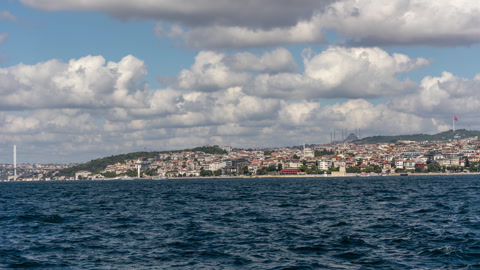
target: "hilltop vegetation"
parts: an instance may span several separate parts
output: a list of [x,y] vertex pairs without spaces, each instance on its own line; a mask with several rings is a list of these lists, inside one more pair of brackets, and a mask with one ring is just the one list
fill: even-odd
[[125,154],[115,155],[98,159],[92,160],[86,163],[81,164],[68,168],[61,170],[58,175],[69,176],[74,176],[76,171],[89,171],[94,173],[98,173],[104,170],[108,165],[112,165],[118,163],[124,163],[126,160],[137,159],[141,157],[147,158],[154,158],[163,153],[177,153],[186,151],[191,152],[203,152],[209,154],[222,154],[226,153],[226,151],[217,146],[203,146],[199,147],[196,147],[192,149],[188,149],[171,151],[166,151],[136,152]]
[[443,141],[456,138],[464,138],[473,137],[477,136],[480,137],[480,131],[471,131],[463,129],[459,129],[454,132],[451,130],[436,134],[432,135],[426,134],[402,135],[394,136],[377,136],[369,137],[359,140],[353,142],[359,144],[389,143],[393,143],[404,140],[407,141]]

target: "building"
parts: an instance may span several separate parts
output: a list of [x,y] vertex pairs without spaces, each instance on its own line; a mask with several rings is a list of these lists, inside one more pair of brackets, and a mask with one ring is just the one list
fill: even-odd
[[283,175],[297,175],[301,173],[301,170],[299,169],[284,169],[280,171],[280,174]]
[[79,171],[75,173],[75,180],[87,179],[91,174],[91,172],[87,171]]
[[332,162],[331,160],[324,159],[317,161],[318,165],[317,165],[319,170],[329,170],[332,166]]

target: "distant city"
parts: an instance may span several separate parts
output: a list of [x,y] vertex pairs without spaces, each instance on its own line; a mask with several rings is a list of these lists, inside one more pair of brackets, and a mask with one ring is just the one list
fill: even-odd
[[[44,177],[45,175],[50,174],[57,171],[77,165],[78,164],[44,164],[36,163],[34,164],[17,164],[17,170],[18,180],[52,180]],[[0,180],[9,180],[9,181],[14,179],[14,164],[0,164]]]
[[17,174],[14,173],[14,164],[0,164],[0,181],[32,181],[130,179],[164,179],[182,177],[251,177],[296,175],[313,176],[362,176],[419,173],[437,173],[478,172],[480,168],[480,143],[477,136],[435,141],[419,141],[399,140],[393,143],[381,143],[359,144],[356,134],[345,135],[345,140],[322,144],[311,144],[300,146],[269,149],[237,149],[227,146],[208,145],[189,151],[153,152],[141,152],[122,160],[105,158],[81,165],[77,164],[17,164]]

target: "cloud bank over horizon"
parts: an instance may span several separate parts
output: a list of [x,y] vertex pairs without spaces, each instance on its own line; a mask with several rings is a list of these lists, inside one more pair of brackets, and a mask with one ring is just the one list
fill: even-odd
[[[472,104],[466,107],[473,112],[480,101],[480,94],[474,99],[464,97],[459,91],[474,93],[479,84],[479,75],[473,79],[459,78],[445,72],[440,78],[427,77],[419,84],[407,79],[399,80],[396,75],[429,65],[429,61],[421,58],[413,59],[405,55],[389,54],[378,48],[353,48],[331,47],[324,51],[304,57],[304,70],[299,70],[288,50],[281,48],[266,52],[261,56],[249,55],[244,58],[244,53],[229,54],[200,50],[192,67],[180,71],[173,84],[168,88],[152,89],[142,80],[148,72],[142,60],[130,55],[117,62],[107,61],[101,56],[88,56],[64,62],[55,59],[33,65],[20,64],[0,69],[0,120],[1,140],[7,144],[38,144],[60,153],[65,150],[115,152],[140,150],[144,147],[156,149],[178,149],[206,144],[233,145],[239,147],[271,147],[297,145],[303,142],[328,142],[331,131],[349,127],[352,131],[359,128],[372,134],[396,134],[400,129],[405,133],[413,133],[419,130],[434,132],[446,130],[448,126],[438,120],[449,116],[450,111],[444,108],[452,98],[460,105]],[[321,98],[345,100],[331,105],[322,105]],[[374,104],[374,99],[380,97],[386,99],[386,104]],[[426,116],[424,110],[437,114],[437,119]],[[400,95],[406,98],[397,99]]]

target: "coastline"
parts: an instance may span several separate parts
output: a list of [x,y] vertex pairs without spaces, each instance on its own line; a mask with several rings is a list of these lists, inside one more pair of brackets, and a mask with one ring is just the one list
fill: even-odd
[[[393,173],[385,175],[377,174],[362,176],[358,174],[348,174],[343,175],[330,175],[316,174],[294,175],[263,175],[241,176],[215,176],[193,177],[170,177],[167,179],[161,179],[164,180],[170,180],[193,179],[244,179],[267,178],[330,178],[353,177],[357,177],[361,178],[368,177],[381,177],[402,176],[402,173]],[[428,176],[451,175],[480,175],[480,172],[459,172],[457,173],[407,173],[407,176]]]
[[371,177],[394,177],[423,176],[443,176],[480,175],[480,172],[469,172],[447,173],[435,173],[403,173],[379,174],[360,175],[360,174],[347,173],[343,175],[331,175],[315,174],[293,175],[263,175],[241,176],[225,176],[181,177],[173,177],[157,179],[147,178],[139,178],[117,179],[110,178],[102,179],[80,180],[36,180],[16,181],[0,180],[0,182],[48,182],[67,181],[71,182],[76,181],[113,181],[117,180],[124,181],[134,181],[138,180],[159,181],[197,179],[251,179],[274,178],[337,178],[356,177],[360,178]]

